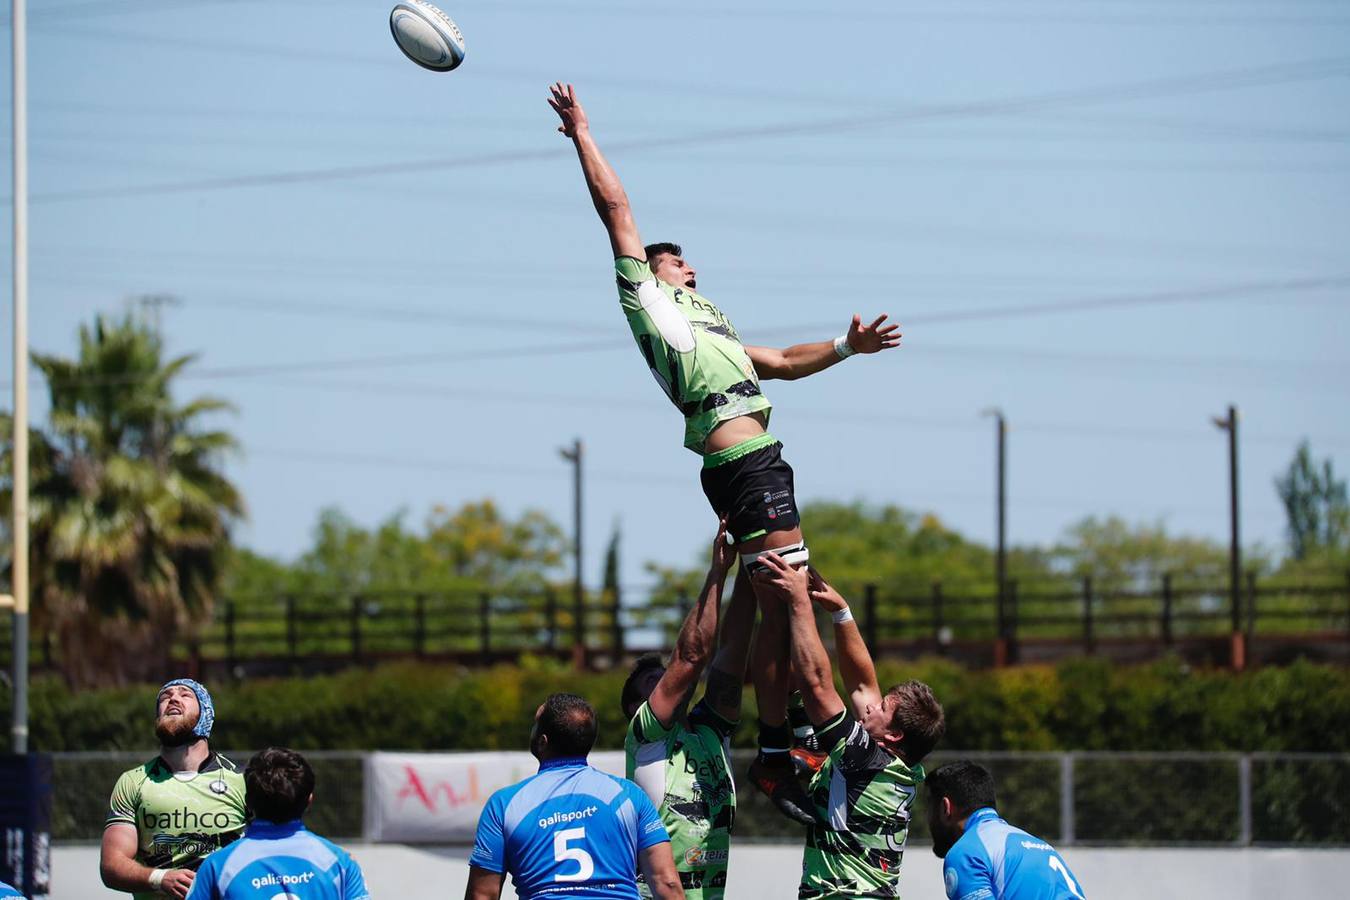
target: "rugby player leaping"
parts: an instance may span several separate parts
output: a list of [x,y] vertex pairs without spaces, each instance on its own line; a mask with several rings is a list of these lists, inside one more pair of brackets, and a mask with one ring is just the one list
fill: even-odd
[[[752,565],[764,551],[773,551],[790,564],[805,564],[808,556],[799,525],[792,470],[781,456],[781,445],[766,431],[771,405],[759,388],[759,379],[796,379],[817,373],[856,353],[869,354],[898,346],[901,335],[884,313],[867,325],[855,314],[847,332],[835,339],[775,349],[742,344],[730,320],[714,305],[696,292],[695,270],[683,259],[680,246],[668,242],[643,246],[625,190],[590,133],[587,117],[571,85],[552,85],[549,102],[562,121],[558,130],[574,142],[593,203],[608,233],[614,255],[621,305],[642,353],[655,378],[685,418],[684,445],[703,457],[702,486],[716,514],[727,517],[727,531],[745,565]],[[760,608],[775,646],[757,646],[754,673],[761,728],[759,757],[750,775],[783,811],[805,821],[810,816],[784,795],[797,794],[788,755],[790,735],[786,725],[787,677],[786,619],[780,602]]]

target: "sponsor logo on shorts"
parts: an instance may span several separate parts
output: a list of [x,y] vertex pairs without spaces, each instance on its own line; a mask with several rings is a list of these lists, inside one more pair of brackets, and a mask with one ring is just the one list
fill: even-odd
[[685,865],[701,867],[727,864],[728,859],[728,850],[711,850],[701,847],[691,847],[684,854]]

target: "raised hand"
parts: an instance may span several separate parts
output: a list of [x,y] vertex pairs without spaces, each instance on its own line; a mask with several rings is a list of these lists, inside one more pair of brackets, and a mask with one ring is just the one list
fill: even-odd
[[854,315],[847,334],[848,344],[858,353],[869,354],[899,346],[902,335],[898,330],[900,326],[896,324],[884,325],[889,315],[883,313],[869,325],[864,325],[859,314]]
[[752,581],[759,587],[767,590],[783,601],[791,601],[796,598],[806,599],[808,595],[808,575],[805,567],[796,567],[786,562],[777,553],[769,552],[760,556],[758,561],[760,565],[752,576]]
[[840,593],[829,584],[815,568],[809,568],[809,594],[813,602],[830,612],[835,612],[848,606],[847,602]]
[[588,130],[589,126],[586,114],[576,95],[572,85],[559,82],[550,87],[550,96],[548,103],[560,117],[561,122],[557,130],[569,138],[575,137],[578,130]]
[[735,561],[737,556],[734,546],[727,541],[727,527],[728,517],[724,515],[719,519],[718,530],[712,546],[710,569],[710,574],[715,574],[724,577]]

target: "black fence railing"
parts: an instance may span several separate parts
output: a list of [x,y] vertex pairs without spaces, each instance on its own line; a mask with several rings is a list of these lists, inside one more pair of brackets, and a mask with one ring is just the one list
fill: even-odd
[[[1099,653],[1127,658],[1145,658],[1168,652],[1188,653],[1215,663],[1232,662],[1236,642],[1245,653],[1265,648],[1276,656],[1294,654],[1350,661],[1350,575],[1343,578],[1300,584],[1248,576],[1235,602],[1228,586],[1163,577],[1151,590],[1102,590],[1089,578],[1080,582],[1029,586],[1010,580],[1003,591],[951,591],[938,583],[921,592],[873,584],[850,586],[852,603],[867,642],[877,655],[935,653],[978,665]],[[625,604],[611,593],[586,593],[579,606],[571,589],[563,588],[518,593],[375,591],[225,599],[217,604],[211,621],[175,648],[175,656],[198,672],[277,673],[323,670],[398,658],[450,660],[482,666],[535,653],[602,667],[642,651],[667,649],[690,600],[681,596],[663,603]],[[31,658],[38,668],[56,668],[58,652],[50,636],[35,628]],[[0,617],[0,662],[10,655],[9,617]]]

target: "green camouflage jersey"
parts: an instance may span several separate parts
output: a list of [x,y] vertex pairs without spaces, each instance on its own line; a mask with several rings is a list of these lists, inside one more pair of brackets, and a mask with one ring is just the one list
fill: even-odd
[[[729,758],[729,742],[736,725],[713,712],[704,701],[697,704],[684,720],[664,728],[645,701],[630,723],[625,743],[627,777],[639,785],[660,811],[662,821],[670,835],[672,852],[685,894],[689,900],[720,900],[725,894],[731,828],[734,820],[736,799]],[[639,891],[644,898],[652,897],[648,888],[639,878]]]
[[[211,753],[197,772],[181,778],[158,756],[143,765],[123,773],[113,787],[106,827],[120,822],[136,826],[138,837],[137,862],[152,868],[186,868],[195,870],[207,854],[241,837],[245,824],[245,787],[243,777],[234,764],[219,754]],[[160,895],[151,892],[134,894],[137,900],[163,899]]]
[[924,774],[921,765],[910,766],[876,743],[863,727],[843,711],[817,732],[822,750],[828,748],[829,758],[810,782],[809,791],[819,822],[808,831],[798,900],[838,897],[861,898],[899,898],[899,871],[909,825],[911,804]]
[[670,285],[655,279],[647,262],[630,257],[620,257],[615,260],[620,301],[633,334],[648,365],[663,390],[685,417],[684,445],[701,455],[707,437],[720,422],[748,414],[763,413],[766,423],[771,405],[761,392],[756,372],[731,322],[715,305],[690,289]]

